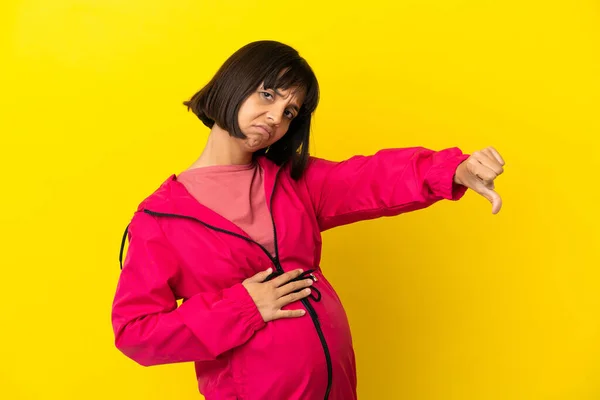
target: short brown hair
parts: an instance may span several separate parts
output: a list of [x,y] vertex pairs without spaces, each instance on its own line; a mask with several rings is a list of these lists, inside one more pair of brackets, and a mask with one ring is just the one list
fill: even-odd
[[238,113],[243,102],[263,83],[265,89],[280,89],[297,88],[305,94],[304,100],[298,114],[291,122],[288,130],[283,137],[267,149],[262,149],[255,152],[255,156],[264,155],[280,166],[291,161],[291,174],[294,179],[299,179],[305,169],[309,156],[309,139],[311,118],[319,100],[319,87],[315,74],[305,59],[301,57],[297,51],[288,45],[275,41],[257,41],[248,44],[238,50],[226,60],[208,84],[184,103],[207,127],[212,128],[215,123],[235,138],[246,138],[238,124]]

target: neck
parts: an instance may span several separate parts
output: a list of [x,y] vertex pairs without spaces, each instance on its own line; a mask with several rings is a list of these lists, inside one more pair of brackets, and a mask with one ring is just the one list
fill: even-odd
[[189,168],[193,168],[220,165],[245,165],[251,163],[253,154],[242,149],[241,140],[230,136],[228,132],[214,124],[209,135],[206,145],[200,156]]

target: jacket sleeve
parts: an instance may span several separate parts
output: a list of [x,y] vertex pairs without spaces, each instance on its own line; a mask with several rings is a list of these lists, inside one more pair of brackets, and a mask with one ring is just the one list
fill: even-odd
[[454,183],[454,174],[459,164],[468,158],[459,148],[452,148],[436,151],[420,147],[389,149],[382,150],[371,156],[356,156],[341,162],[335,162],[311,157],[303,177],[313,205],[321,231],[345,224],[386,216],[391,216],[427,207],[442,199],[459,200],[465,193],[468,188]]
[[145,366],[180,362],[213,360],[223,353],[247,342],[257,330],[262,328],[265,324],[249,293],[241,283],[221,291],[212,293],[199,293],[184,301],[179,307],[171,287],[177,276],[178,262],[154,217],[143,213],[136,213],[129,226],[129,246],[114,298],[112,310],[112,321],[115,337],[115,345],[124,354],[138,363]]

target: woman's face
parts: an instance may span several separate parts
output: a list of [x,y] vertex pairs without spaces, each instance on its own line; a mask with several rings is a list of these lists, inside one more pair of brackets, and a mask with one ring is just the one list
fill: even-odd
[[241,106],[238,115],[238,123],[242,132],[248,137],[242,140],[247,150],[253,152],[267,147],[283,137],[287,131],[292,120],[298,115],[304,96],[302,92],[293,88],[285,90],[281,89],[266,89],[261,85],[258,89],[247,98]]

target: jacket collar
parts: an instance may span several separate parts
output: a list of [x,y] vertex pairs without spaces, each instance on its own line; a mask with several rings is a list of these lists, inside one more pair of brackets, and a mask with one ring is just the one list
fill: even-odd
[[[184,185],[177,180],[177,175],[173,174],[164,181],[156,191],[145,199],[138,207],[138,212],[143,212],[156,213],[174,216],[181,216],[190,217],[216,228],[229,231],[234,233],[248,237],[246,233],[235,224],[198,202],[187,190]],[[264,172],[264,181],[265,197],[270,210],[271,198],[274,192],[274,186],[278,175],[284,175],[284,171],[279,172],[283,167],[279,167],[271,161],[262,156],[257,159]]]

